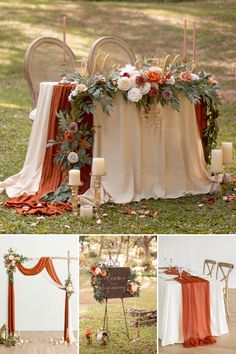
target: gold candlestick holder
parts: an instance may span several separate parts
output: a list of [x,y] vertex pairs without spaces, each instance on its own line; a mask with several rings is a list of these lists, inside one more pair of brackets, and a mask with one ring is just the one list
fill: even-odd
[[213,180],[210,192],[210,194],[216,194],[217,197],[221,199],[222,199],[223,195],[222,188],[220,180],[220,177],[221,173],[215,173],[213,177]]
[[94,203],[95,205],[94,210],[96,219],[99,219],[99,212],[101,201],[101,187],[102,175],[93,175],[92,173],[92,177],[94,177]]
[[78,193],[79,187],[83,185],[82,181],[80,184],[76,185],[70,185],[71,191],[71,197],[72,211],[73,215],[78,216],[78,200],[79,202]]

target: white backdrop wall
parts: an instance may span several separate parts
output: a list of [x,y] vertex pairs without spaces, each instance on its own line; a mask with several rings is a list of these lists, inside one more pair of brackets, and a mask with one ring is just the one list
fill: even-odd
[[230,275],[229,288],[236,288],[236,237],[224,235],[220,236],[192,236],[189,235],[185,236],[159,236],[159,266],[165,266],[165,257],[174,259],[174,263],[182,266],[191,265],[191,269],[197,272],[202,272],[204,259],[212,259],[220,262],[220,261],[234,264],[235,268]]
[[[18,271],[14,274],[15,284],[16,324],[16,331],[31,330],[58,330],[62,331],[64,326],[64,311],[65,291],[59,289],[52,284],[41,274],[34,276],[25,276]],[[3,257],[11,247],[18,253],[27,257],[58,256],[67,256],[67,251],[70,250],[71,256],[78,257],[78,245],[79,241],[77,236],[40,235],[20,236],[7,236],[0,236],[0,325],[7,322],[7,276],[4,266]],[[74,330],[78,330],[78,282],[79,278],[78,273],[78,262],[72,260],[71,265],[71,273],[75,291],[71,298],[71,309],[73,313],[73,321],[72,325]],[[53,260],[54,265],[59,278],[63,284],[67,276],[67,261],[63,260]]]

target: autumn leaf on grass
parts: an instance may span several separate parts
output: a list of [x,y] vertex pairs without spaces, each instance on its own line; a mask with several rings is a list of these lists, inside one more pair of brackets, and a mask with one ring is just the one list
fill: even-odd
[[201,203],[208,205],[213,205],[215,203],[215,199],[213,198],[209,198],[202,201],[204,202]]
[[236,201],[236,194],[227,194],[227,195],[223,197],[223,200],[227,202],[234,201]]
[[135,215],[138,213],[134,210],[130,209],[125,209],[127,210],[118,210],[118,213],[125,215]]

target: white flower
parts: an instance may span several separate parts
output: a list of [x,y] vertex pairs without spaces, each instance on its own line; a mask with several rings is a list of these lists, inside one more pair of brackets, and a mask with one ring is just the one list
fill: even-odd
[[138,289],[138,287],[136,283],[132,282],[131,282],[130,286],[131,284],[131,288],[132,292],[134,292],[135,293]]
[[130,79],[127,77],[121,77],[120,79],[119,77],[117,84],[119,89],[123,91],[128,91],[131,87],[132,85]]
[[77,84],[74,91],[78,93],[77,94],[81,92],[85,92],[89,89],[88,88],[86,85],[82,84],[78,84],[78,86]]
[[16,264],[15,260],[12,260],[11,265],[14,266],[15,266],[15,262]]
[[175,79],[172,75],[170,78],[166,80],[166,83],[169,84],[174,85],[175,83]]
[[132,89],[128,91],[128,97],[129,101],[134,102],[138,102],[140,101],[142,97],[142,93],[140,89],[138,88],[132,88]]
[[143,96],[144,95],[146,94],[150,91],[151,85],[148,81],[144,86],[140,86],[139,88]]
[[67,158],[70,163],[74,163],[78,162],[78,157],[77,153],[73,152],[70,152],[67,157]]
[[101,270],[98,266],[95,271],[95,274],[98,275],[101,273]]
[[100,341],[103,339],[103,333],[101,332],[97,334],[97,340]]
[[192,72],[191,76],[192,74],[192,79],[193,81],[198,80],[199,80],[199,76],[197,74],[193,74]]
[[153,71],[161,74],[163,72],[162,68],[155,66],[153,66],[149,68],[149,71]]
[[9,259],[10,261],[14,260],[14,255],[9,255]]
[[73,288],[72,284],[69,284],[66,288],[67,293],[68,292],[72,292],[73,290]]
[[131,64],[127,64],[125,67],[121,68],[120,72],[120,76],[123,76],[125,74],[129,74],[131,77],[136,70],[137,72],[137,69],[133,66]]

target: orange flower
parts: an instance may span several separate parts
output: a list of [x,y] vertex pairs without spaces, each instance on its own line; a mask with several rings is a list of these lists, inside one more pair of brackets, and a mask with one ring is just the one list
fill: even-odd
[[92,335],[93,333],[92,329],[87,329],[84,331],[85,335]]
[[72,142],[76,139],[75,138],[74,134],[67,132],[66,131],[64,137],[67,142]]
[[186,72],[181,72],[181,75],[180,73],[179,78],[183,81],[188,82],[192,81],[192,74],[190,72],[184,71]]
[[151,71],[151,70],[147,72],[147,79],[149,82],[153,82],[160,83],[158,82],[162,79],[162,75],[159,73],[155,71]]

